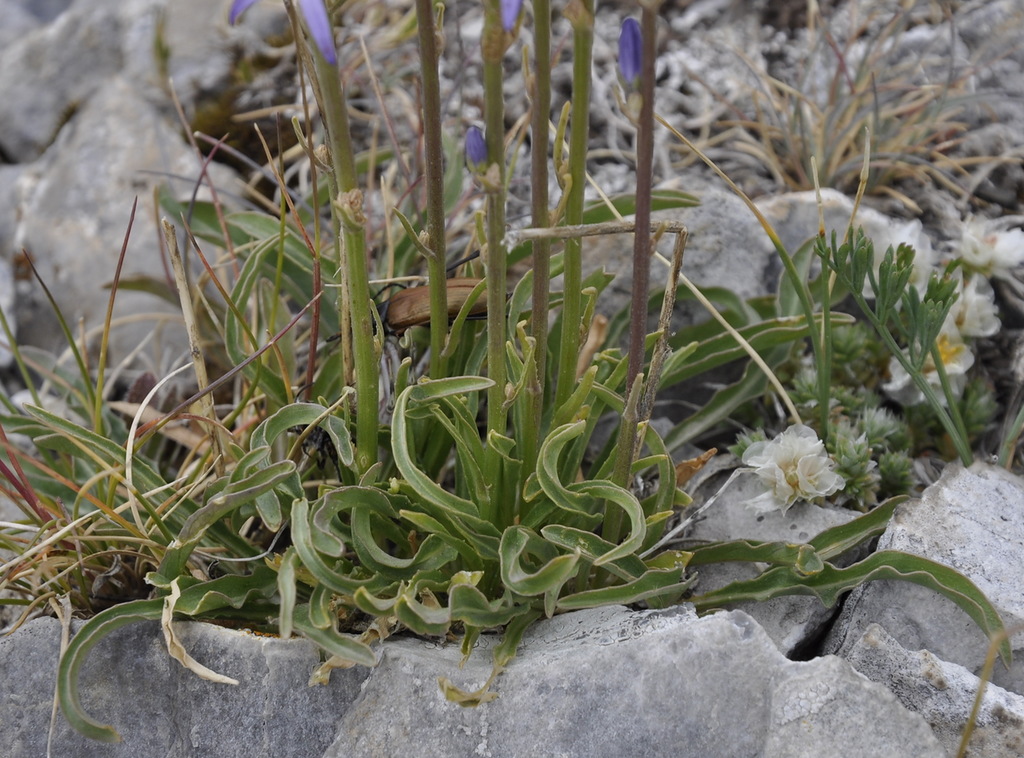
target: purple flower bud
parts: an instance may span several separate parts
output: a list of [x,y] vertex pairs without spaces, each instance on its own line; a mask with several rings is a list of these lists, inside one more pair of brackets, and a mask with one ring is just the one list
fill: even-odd
[[229,24],[234,25],[242,13],[258,0],[234,0],[229,11]]
[[337,64],[337,58],[334,39],[334,32],[324,4],[324,0],[299,0],[298,4],[306,23],[309,33],[326,61],[333,66]]
[[466,160],[472,170],[482,166],[486,163],[488,154],[486,143],[483,134],[479,128],[475,126],[470,126],[466,133],[465,144]]
[[507,32],[511,32],[515,27],[520,15],[523,0],[500,0],[500,6],[503,29]]
[[630,17],[625,19],[622,25],[619,40],[619,65],[622,76],[628,86],[635,86],[640,75],[642,66],[642,42],[640,26],[635,18]]
[[[333,31],[323,0],[297,0],[310,35],[323,56],[331,65],[336,65],[337,61]],[[245,10],[254,4],[258,0],[233,0],[229,13],[229,23],[233,25]]]

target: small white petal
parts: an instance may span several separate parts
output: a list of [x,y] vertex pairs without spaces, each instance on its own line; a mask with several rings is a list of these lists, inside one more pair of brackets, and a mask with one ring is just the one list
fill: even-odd
[[846,484],[843,478],[834,471],[835,463],[828,455],[823,444],[814,431],[805,425],[793,425],[772,440],[754,443],[748,447],[743,456],[743,463],[751,467],[768,491],[747,504],[756,511],[777,510],[784,512],[798,500],[812,500],[834,494]]

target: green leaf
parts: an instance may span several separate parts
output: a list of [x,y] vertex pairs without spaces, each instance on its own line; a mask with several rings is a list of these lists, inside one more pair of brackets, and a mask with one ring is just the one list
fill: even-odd
[[155,621],[161,618],[163,607],[163,599],[154,599],[130,601],[105,610],[86,622],[72,639],[60,660],[57,675],[57,690],[62,712],[72,727],[88,738],[108,743],[121,742],[121,737],[114,727],[95,721],[86,714],[81,704],[78,683],[81,668],[92,649],[105,637],[121,627],[140,621]]
[[682,575],[686,565],[680,565],[672,568],[650,570],[631,582],[610,587],[587,590],[559,598],[558,609],[568,611],[614,604],[629,604],[666,595],[678,598],[693,582],[695,578],[683,579]]
[[303,604],[296,607],[293,619],[295,629],[331,655],[352,663],[369,667],[374,667],[377,663],[376,656],[370,647],[353,636],[341,633],[333,628],[321,629],[315,626],[310,620],[309,605]]
[[[541,528],[541,535],[550,542],[566,550],[579,552],[586,559],[592,563],[598,558],[611,552],[617,546],[590,531],[554,524]],[[625,580],[631,580],[640,576],[648,570],[648,566],[637,555],[629,554],[603,565],[608,571]]]
[[[187,519],[178,536],[166,553],[158,570],[163,576],[172,577],[185,574],[188,560],[194,549],[198,546],[207,530],[214,526],[229,513],[255,498],[258,494],[271,491],[294,473],[295,467],[291,461],[281,461],[229,483],[221,492],[211,498],[209,502],[194,513]],[[261,451],[251,451],[258,455]]]
[[[560,482],[559,460],[563,450],[570,442],[581,435],[586,429],[586,421],[578,421],[554,429],[542,443],[537,461],[536,481],[553,506],[559,508],[585,524],[595,527],[600,521],[600,516],[592,511],[593,501],[587,494],[565,486]],[[550,512],[550,508],[538,508],[531,511],[525,523],[529,526],[540,526],[541,520]]]
[[759,562],[793,567],[801,574],[805,576],[821,572],[825,568],[822,558],[810,544],[793,544],[778,542],[763,542],[747,540],[726,541],[693,548],[690,565],[695,566],[723,562]]
[[[309,504],[305,499],[296,499],[292,505],[292,536],[293,544],[303,564],[310,572],[316,580],[339,594],[351,595],[360,587],[382,584],[369,578],[355,578],[333,568],[341,561],[333,556],[330,564],[324,559],[314,545]],[[305,615],[308,621],[308,608]]]
[[342,420],[334,415],[327,415],[328,409],[321,405],[313,403],[301,403],[297,402],[285,406],[260,423],[253,431],[249,448],[255,448],[262,445],[270,445],[281,436],[287,434],[293,427],[300,426],[304,427],[315,422],[319,423],[321,428],[327,432],[342,465],[349,466],[353,463],[354,455],[349,432]]
[[318,629],[323,630],[332,629],[336,619],[336,613],[332,608],[332,591],[324,585],[320,584],[313,588],[307,606],[310,625]]
[[416,465],[411,451],[417,446],[411,436],[408,420],[412,409],[439,401],[449,396],[483,391],[493,384],[491,380],[480,377],[455,377],[409,386],[397,397],[393,417],[392,442],[395,464],[408,483],[410,492],[415,494],[416,502],[409,504],[418,506],[436,520],[444,524],[447,530],[458,534],[470,544],[475,552],[485,560],[497,560],[500,534],[495,526],[481,518],[478,505],[444,489]]
[[[528,596],[555,594],[574,573],[579,559],[579,554],[557,554],[554,547],[527,528],[517,526],[506,529],[501,539],[500,554],[501,578],[505,587],[518,594]],[[523,559],[528,556],[541,565],[532,572],[524,566]]]
[[237,609],[241,608],[254,598],[270,598],[276,591],[276,573],[261,562],[251,574],[243,575],[231,574],[213,579],[192,584],[179,581],[183,588],[174,608],[176,613],[192,617],[211,614],[210,612],[229,607]]
[[702,409],[693,414],[671,430],[664,438],[666,448],[673,451],[702,433],[727,420],[738,407],[762,394],[767,384],[767,379],[757,366],[751,362],[747,366],[742,377],[736,382],[718,390]]
[[601,566],[638,551],[643,544],[647,529],[646,520],[640,503],[632,493],[610,482],[600,481],[586,481],[572,487],[617,506],[625,512],[630,521],[630,535],[612,550],[594,560],[594,566]]
[[[780,280],[777,298],[778,304],[778,315],[783,316],[793,316],[804,313],[800,298],[795,289],[792,277],[784,276]],[[807,291],[808,287],[807,283],[810,277],[810,266],[814,256],[814,238],[806,242],[793,254],[792,259],[795,269],[799,275],[798,279],[802,288]]]
[[[731,334],[723,331],[718,335],[701,340],[695,347],[688,345],[671,354],[664,364],[660,387],[668,387],[730,362],[748,357],[748,353],[739,345]],[[771,319],[737,329],[738,333],[760,354],[769,349],[805,338],[808,332],[805,318],[801,316],[789,316]],[[855,323],[855,319],[847,313],[832,312],[830,316],[833,326]],[[815,314],[815,328],[820,329],[821,314]]]
[[355,550],[363,566],[369,570],[395,579],[410,578],[417,571],[432,571],[454,560],[458,553],[436,534],[429,535],[420,545],[415,555],[405,559],[395,556],[378,546],[373,527],[374,518],[395,518],[398,514],[384,493],[379,490],[363,487],[349,487],[336,492],[335,497],[352,501],[345,506],[352,510],[352,537]]
[[842,554],[868,539],[882,534],[888,525],[896,507],[907,500],[908,496],[899,496],[888,499],[867,513],[847,523],[836,526],[821,532],[808,542],[823,560],[829,560]]
[[1003,662],[1009,667],[1012,651],[999,614],[976,585],[957,571],[947,566],[913,554],[890,550],[877,552],[859,562],[844,568],[837,568],[828,562],[819,573],[807,576],[788,566],[770,569],[754,579],[732,583],[723,588],[690,599],[701,612],[724,604],[752,600],[761,601],[788,594],[814,595],[830,608],[842,594],[868,581],[897,579],[911,582],[932,589],[956,603],[993,642],[997,641]]
[[451,619],[447,608],[437,607],[418,601],[412,593],[403,593],[398,599],[394,607],[394,612],[400,622],[414,633],[423,636],[443,636],[447,634],[451,625]]
[[295,550],[294,546],[290,546],[281,558],[278,568],[276,581],[279,597],[279,613],[278,630],[281,637],[286,640],[292,636],[294,610],[296,606],[297,592],[297,585],[296,576],[299,563],[299,558]]
[[449,608],[452,621],[460,621],[468,626],[485,629],[503,626],[517,616],[530,611],[530,605],[515,605],[508,594],[493,601],[488,601],[484,593],[471,584],[454,584],[449,591]]

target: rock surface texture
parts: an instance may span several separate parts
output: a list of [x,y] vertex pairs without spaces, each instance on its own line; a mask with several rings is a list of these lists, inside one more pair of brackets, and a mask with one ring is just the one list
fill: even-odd
[[[462,668],[457,646],[394,638],[382,646],[378,668],[335,670],[327,687],[306,684],[320,657],[313,645],[198,624],[181,624],[180,635],[194,658],[241,683],[236,687],[205,681],[170,659],[156,623],[122,628],[100,644],[82,671],[81,692],[87,712],[121,731],[123,744],[99,745],[75,733],[54,706],[54,681],[63,630],[55,619],[36,619],[0,642],[0,749],[0,757],[309,758],[511,756],[618,758],[629,755],[788,758],[926,758],[954,755],[970,715],[989,645],[977,627],[952,602],[913,584],[878,581],[851,593],[840,608],[824,609],[814,598],[782,598],[697,618],[688,605],[658,612],[608,608],[543,620],[527,634],[518,656],[492,686],[498,699],[471,710],[445,701],[436,679],[447,676],[465,690],[480,687],[491,674],[489,638]],[[229,0],[5,0],[0,31],[0,304],[20,343],[54,353],[66,347],[45,297],[23,264],[31,257],[71,323],[94,335],[103,318],[133,199],[140,198],[123,274],[165,278],[152,192],[158,186],[187,199],[202,172],[172,106],[170,80],[188,115],[229,89],[239,51],[262,47],[283,18],[280,2],[257,3],[239,28],[226,26]],[[1018,214],[1024,194],[1024,11],[1019,0],[966,3],[955,27],[928,2],[919,3],[920,29],[899,42],[906,57],[927,50],[916,73],[924,83],[944,81],[953,64],[981,96],[958,115],[970,132],[940,148],[959,158],[985,156],[960,193],[900,184],[857,218],[876,239],[938,249],[952,241],[972,197],[985,197],[990,216]],[[981,704],[969,755],[996,758],[1024,756],[1024,482],[996,467],[979,463],[967,469],[952,465],[923,496],[902,506],[877,547],[916,553],[953,567],[971,578],[995,604],[1014,636],[1015,664],[1007,671],[998,661]],[[681,129],[700,134],[716,120],[750,118],[763,77],[806,62],[806,35],[797,22],[783,30],[782,20],[808,6],[803,0],[777,3],[775,29],[761,22],[769,2],[696,1],[665,4],[658,69],[658,107]],[[684,273],[702,287],[726,287],[742,297],[772,294],[782,268],[757,218],[717,177],[694,164],[680,170],[661,135],[656,168],[664,185],[697,193],[703,205],[671,215],[691,226]],[[695,539],[783,539],[799,542],[849,517],[850,512],[800,505],[784,516],[750,514],[751,482],[740,477],[689,535]],[[818,201],[808,192],[794,192],[747,151],[718,146],[712,152],[793,250],[818,232]],[[175,310],[139,293],[120,293],[111,363],[141,352],[155,369],[178,359],[185,342]],[[623,9],[611,3],[598,13],[595,73],[594,133],[613,156],[632,152],[633,129],[614,105],[614,43]],[[872,27],[907,2],[830,2],[846,30]],[[461,96],[447,98],[451,119],[472,119],[480,101],[479,78],[446,60],[446,86],[458,76]],[[589,263],[628,272],[632,243],[623,237],[588,242]],[[597,183],[611,194],[636,187],[632,164],[605,159]],[[848,196],[824,192],[826,230],[844,230],[853,206]],[[230,207],[242,207],[239,177],[225,166],[211,166],[215,184]],[[597,307],[613,313],[629,298],[628,280],[620,280]],[[742,574],[708,567],[697,587],[718,587]],[[977,69],[963,69],[1008,35],[1015,45]],[[567,93],[570,65],[562,60],[552,73],[556,92]],[[511,105],[525,97],[521,74],[506,80]],[[688,322],[706,317],[691,301],[677,309]],[[925,220],[894,216],[904,197]],[[810,77],[808,91],[828,92],[829,80]],[[0,338],[0,366],[11,360]]]
[[[1024,500],[1024,482],[1000,468],[977,462],[969,470],[953,464],[947,468],[938,482],[926,491],[920,500],[913,500],[898,508],[889,528],[879,540],[878,549],[892,549],[921,555],[954,568],[970,578],[997,608],[1008,630],[1017,632],[1011,637],[1015,660],[1009,671],[997,663],[993,681],[1019,694],[1024,694],[1024,587],[1021,583],[1024,551],[1024,524],[1020,523]],[[907,650],[928,650],[940,659],[963,666],[978,674],[988,651],[987,640],[965,613],[948,600],[920,586],[905,582],[877,581],[852,591],[825,649],[842,654],[857,642],[871,624],[878,623]]]
[[262,637],[203,624],[181,624],[182,641],[193,656],[212,669],[241,681],[237,687],[203,681],[168,657],[158,624],[142,624],[121,630],[99,644],[81,674],[82,703],[92,717],[115,725],[125,742],[109,745],[88,742],[58,717],[50,728],[55,662],[61,631],[56,621],[40,618],[12,637],[0,641],[0,668],[8,675],[0,711],[0,727],[11,745],[10,758],[29,758],[50,753],[67,757],[136,756],[235,758],[294,756],[335,758],[363,756],[580,756],[618,758],[622,755],[795,758],[829,755],[850,758],[938,758],[944,753],[924,718],[905,709],[887,688],[866,679],[837,657],[794,663],[783,656],[756,622],[739,610],[698,619],[687,605],[661,612],[608,608],[569,614],[538,623],[525,637],[518,655],[494,684],[497,700],[469,709],[445,700],[437,678],[448,677],[465,690],[480,687],[490,675],[490,640],[484,640],[461,671],[459,648],[410,639],[388,641],[377,669],[335,670],[328,686],[307,687],[307,678],[319,659],[310,643]]

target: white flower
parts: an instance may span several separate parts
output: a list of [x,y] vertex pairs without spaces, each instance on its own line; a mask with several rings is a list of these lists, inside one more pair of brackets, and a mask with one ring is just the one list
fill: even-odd
[[969,217],[964,224],[960,245],[957,251],[959,257],[973,269],[986,275],[998,278],[1010,278],[1014,269],[1024,264],[1024,232],[1018,229],[998,230],[999,222]]
[[965,281],[961,275],[959,279],[957,289],[958,298],[951,308],[944,325],[944,331],[955,331],[964,337],[985,337],[995,335],[1001,327],[993,289],[985,277],[979,274],[975,274]]
[[[937,347],[952,390],[957,397],[961,394],[966,383],[966,374],[974,362],[974,355],[955,328],[944,329],[937,339]],[[924,395],[912,381],[910,376],[895,358],[890,358],[889,365],[890,379],[881,386],[885,392],[895,400],[905,406],[917,404],[924,400]],[[923,364],[922,372],[929,384],[937,390],[938,399],[945,405],[947,400],[941,389],[941,381],[930,353]]]
[[743,454],[743,463],[751,467],[769,490],[753,500],[747,505],[759,511],[781,510],[784,514],[797,500],[811,500],[833,494],[845,486],[845,480],[834,471],[836,463],[828,456],[823,444],[812,429],[801,423],[790,427],[770,441],[752,443]]

